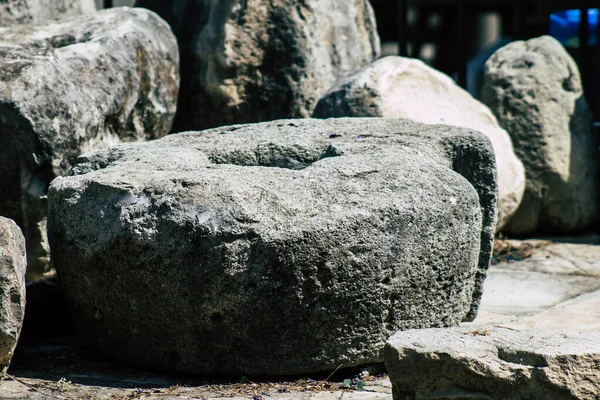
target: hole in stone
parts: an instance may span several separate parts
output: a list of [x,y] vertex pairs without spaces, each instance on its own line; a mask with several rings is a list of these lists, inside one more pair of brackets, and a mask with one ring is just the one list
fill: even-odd
[[220,312],[215,312],[209,317],[210,321],[218,323],[223,321],[224,317]]
[[543,355],[531,353],[523,350],[513,349],[509,349],[500,347],[498,350],[498,358],[504,361],[521,365],[536,367],[541,368],[549,366],[547,362]]
[[73,35],[65,34],[64,35],[60,35],[50,38],[49,40],[53,48],[60,48],[69,46],[74,44],[78,42],[77,41],[76,39]]
[[272,143],[264,143],[253,149],[216,150],[207,155],[211,162],[217,164],[229,164],[241,166],[257,166],[301,170],[306,168],[317,162],[326,158],[342,156],[344,152],[331,145],[321,148],[306,148],[299,146],[291,146],[287,147]]

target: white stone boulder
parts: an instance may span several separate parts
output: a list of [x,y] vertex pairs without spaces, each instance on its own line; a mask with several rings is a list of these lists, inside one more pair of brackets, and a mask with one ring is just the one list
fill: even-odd
[[525,41],[514,42],[498,50],[486,63],[482,99],[491,109],[502,126],[512,137],[516,153],[526,168],[526,188],[524,198],[514,216],[506,227],[506,232],[514,234],[549,233],[568,233],[591,227],[600,217],[600,156],[598,144],[593,132],[592,117],[584,97],[580,74],[575,62],[559,42],[548,36]]

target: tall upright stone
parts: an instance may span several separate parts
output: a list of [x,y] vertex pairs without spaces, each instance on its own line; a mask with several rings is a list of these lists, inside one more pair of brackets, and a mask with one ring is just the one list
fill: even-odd
[[559,42],[548,36],[525,41],[514,42],[498,50],[486,63],[482,99],[495,114],[501,126],[508,131],[512,138],[516,153],[526,168],[526,190],[520,206],[505,229],[509,234],[529,234],[534,232],[567,233],[586,228],[595,223],[600,215],[600,155],[597,142],[593,134],[592,117],[584,97],[580,74],[575,62]]
[[154,10],[169,22],[178,39],[181,53],[182,88],[174,130],[179,131],[206,128],[246,122],[255,122],[290,117],[309,117],[319,97],[340,78],[371,63],[378,55],[380,46],[373,12],[368,0],[278,0],[267,2],[260,0],[176,0],[167,2],[158,0],[137,0],[136,5]]

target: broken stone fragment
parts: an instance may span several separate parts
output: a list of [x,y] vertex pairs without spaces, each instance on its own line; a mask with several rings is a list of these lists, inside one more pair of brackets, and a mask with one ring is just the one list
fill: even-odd
[[600,332],[552,332],[520,330],[486,326],[469,326],[437,329],[411,330],[397,333],[388,340],[383,352],[387,369],[392,383],[394,400],[430,399],[435,400],[449,399],[514,400],[528,399],[535,400],[573,400],[596,399],[600,397]]
[[25,240],[21,231],[14,221],[0,217],[0,373],[6,372],[12,358],[21,330],[25,309],[25,281],[26,265]]
[[143,9],[120,8],[68,19],[42,26],[17,26],[0,29],[0,214],[16,221],[22,229],[27,239],[29,269],[28,280],[40,279],[47,271],[49,255],[45,230],[47,186],[54,177],[66,174],[78,155],[93,149],[113,145],[121,141],[146,140],[164,136],[170,129],[175,112],[179,81],[177,44],[169,26],[154,13]]

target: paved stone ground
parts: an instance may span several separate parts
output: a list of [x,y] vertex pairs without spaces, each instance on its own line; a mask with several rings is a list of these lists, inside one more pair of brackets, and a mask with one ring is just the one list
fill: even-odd
[[[364,380],[363,390],[358,391],[356,385],[351,385],[351,389],[343,389],[343,380],[355,378],[360,371],[339,371],[334,377],[313,381],[306,378],[287,382],[278,379],[267,382],[204,382],[190,377],[166,375],[127,367],[88,353],[76,345],[74,338],[32,347],[19,347],[9,373],[12,377],[0,381],[0,399],[97,399],[101,400],[132,399],[174,400],[197,399],[211,399],[302,400],[306,399],[327,400],[391,400],[391,386],[385,375]],[[542,330],[600,331],[600,234],[579,237],[530,240],[523,241],[511,240],[497,242],[499,263],[491,267],[485,286],[480,314],[475,321],[466,325],[488,324],[516,329],[528,328]]]
[[561,238],[520,241],[515,240],[507,241],[515,249],[531,246],[531,256],[521,261],[517,251],[512,253],[516,261],[502,262],[491,267],[484,288],[481,310],[477,318],[472,324],[495,324],[515,328],[524,328],[544,330],[600,331],[600,234],[595,234],[579,237]]

